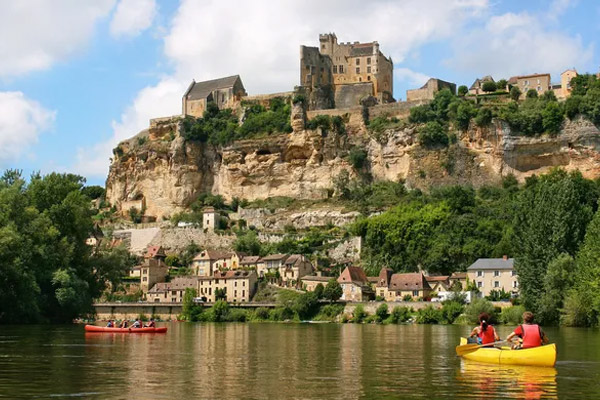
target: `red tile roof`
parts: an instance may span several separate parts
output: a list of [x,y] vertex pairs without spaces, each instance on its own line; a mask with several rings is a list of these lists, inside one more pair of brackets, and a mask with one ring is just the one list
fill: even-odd
[[367,284],[368,280],[364,271],[361,267],[349,266],[344,269],[344,271],[340,275],[338,279],[338,283],[348,283],[350,282],[360,284]]
[[392,275],[390,284],[389,289],[398,291],[403,290],[416,290],[431,289],[425,278],[422,273],[398,273]]
[[448,280],[449,278],[449,276],[427,276],[424,278],[428,281],[426,282],[443,282]]
[[147,249],[145,256],[147,258],[166,257],[166,255],[163,250],[162,246],[149,246]]
[[211,260],[228,259],[231,257],[230,253],[223,252],[215,250],[204,250],[196,255],[193,259],[194,260],[207,260],[205,259]]
[[389,268],[382,268],[378,277],[377,286],[380,287],[388,287],[393,273],[393,270]]

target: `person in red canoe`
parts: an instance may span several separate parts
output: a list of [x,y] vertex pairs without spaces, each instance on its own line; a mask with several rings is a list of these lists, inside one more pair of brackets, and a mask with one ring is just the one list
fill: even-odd
[[142,323],[141,319],[137,319],[133,324],[131,327],[132,328],[141,328],[143,327],[143,323]]
[[125,319],[120,323],[119,328],[128,328],[128,321]]
[[489,313],[482,312],[479,316],[480,325],[474,328],[470,334],[470,338],[476,337],[477,343],[484,345],[493,343],[500,340],[498,335],[495,330],[493,326],[488,323],[490,319]]
[[538,347],[549,342],[548,338],[542,330],[539,325],[533,323],[534,317],[533,313],[527,311],[523,313],[523,324],[518,326],[511,334],[509,334],[506,340],[511,341],[515,336],[520,338],[519,343],[513,346],[514,349],[525,349],[527,348]]
[[155,321],[152,317],[149,322],[149,323],[146,324],[145,327],[154,328],[156,327],[155,322]]
[[111,328],[115,327],[114,322],[112,319],[110,320],[108,320],[108,322],[106,326],[107,327]]

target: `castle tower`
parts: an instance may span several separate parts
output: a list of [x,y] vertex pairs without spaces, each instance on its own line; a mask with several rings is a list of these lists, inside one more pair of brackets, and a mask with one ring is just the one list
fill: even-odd
[[335,33],[330,33],[326,34],[319,34],[320,47],[319,49],[321,54],[325,55],[332,56],[334,52],[334,46],[337,46],[337,38]]

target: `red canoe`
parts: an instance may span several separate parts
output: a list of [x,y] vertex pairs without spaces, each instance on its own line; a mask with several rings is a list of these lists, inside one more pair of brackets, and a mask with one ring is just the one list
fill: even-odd
[[85,331],[88,332],[114,333],[163,333],[167,332],[167,327],[160,327],[152,328],[154,327],[134,328],[116,328],[104,327],[92,325],[85,325]]

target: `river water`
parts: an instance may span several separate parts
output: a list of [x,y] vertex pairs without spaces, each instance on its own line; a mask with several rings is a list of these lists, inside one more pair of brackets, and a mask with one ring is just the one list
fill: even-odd
[[[522,399],[600,399],[600,334],[599,330],[567,328],[545,329],[552,341],[557,343],[558,361],[555,368],[515,367],[479,364],[461,360],[455,356],[454,348],[470,328],[464,326],[248,323],[244,324],[168,323],[169,331],[165,334],[85,334],[82,326],[0,326],[0,398],[17,399],[42,398],[129,399],[403,399],[517,398]],[[501,338],[510,332],[508,327],[498,327]]]

